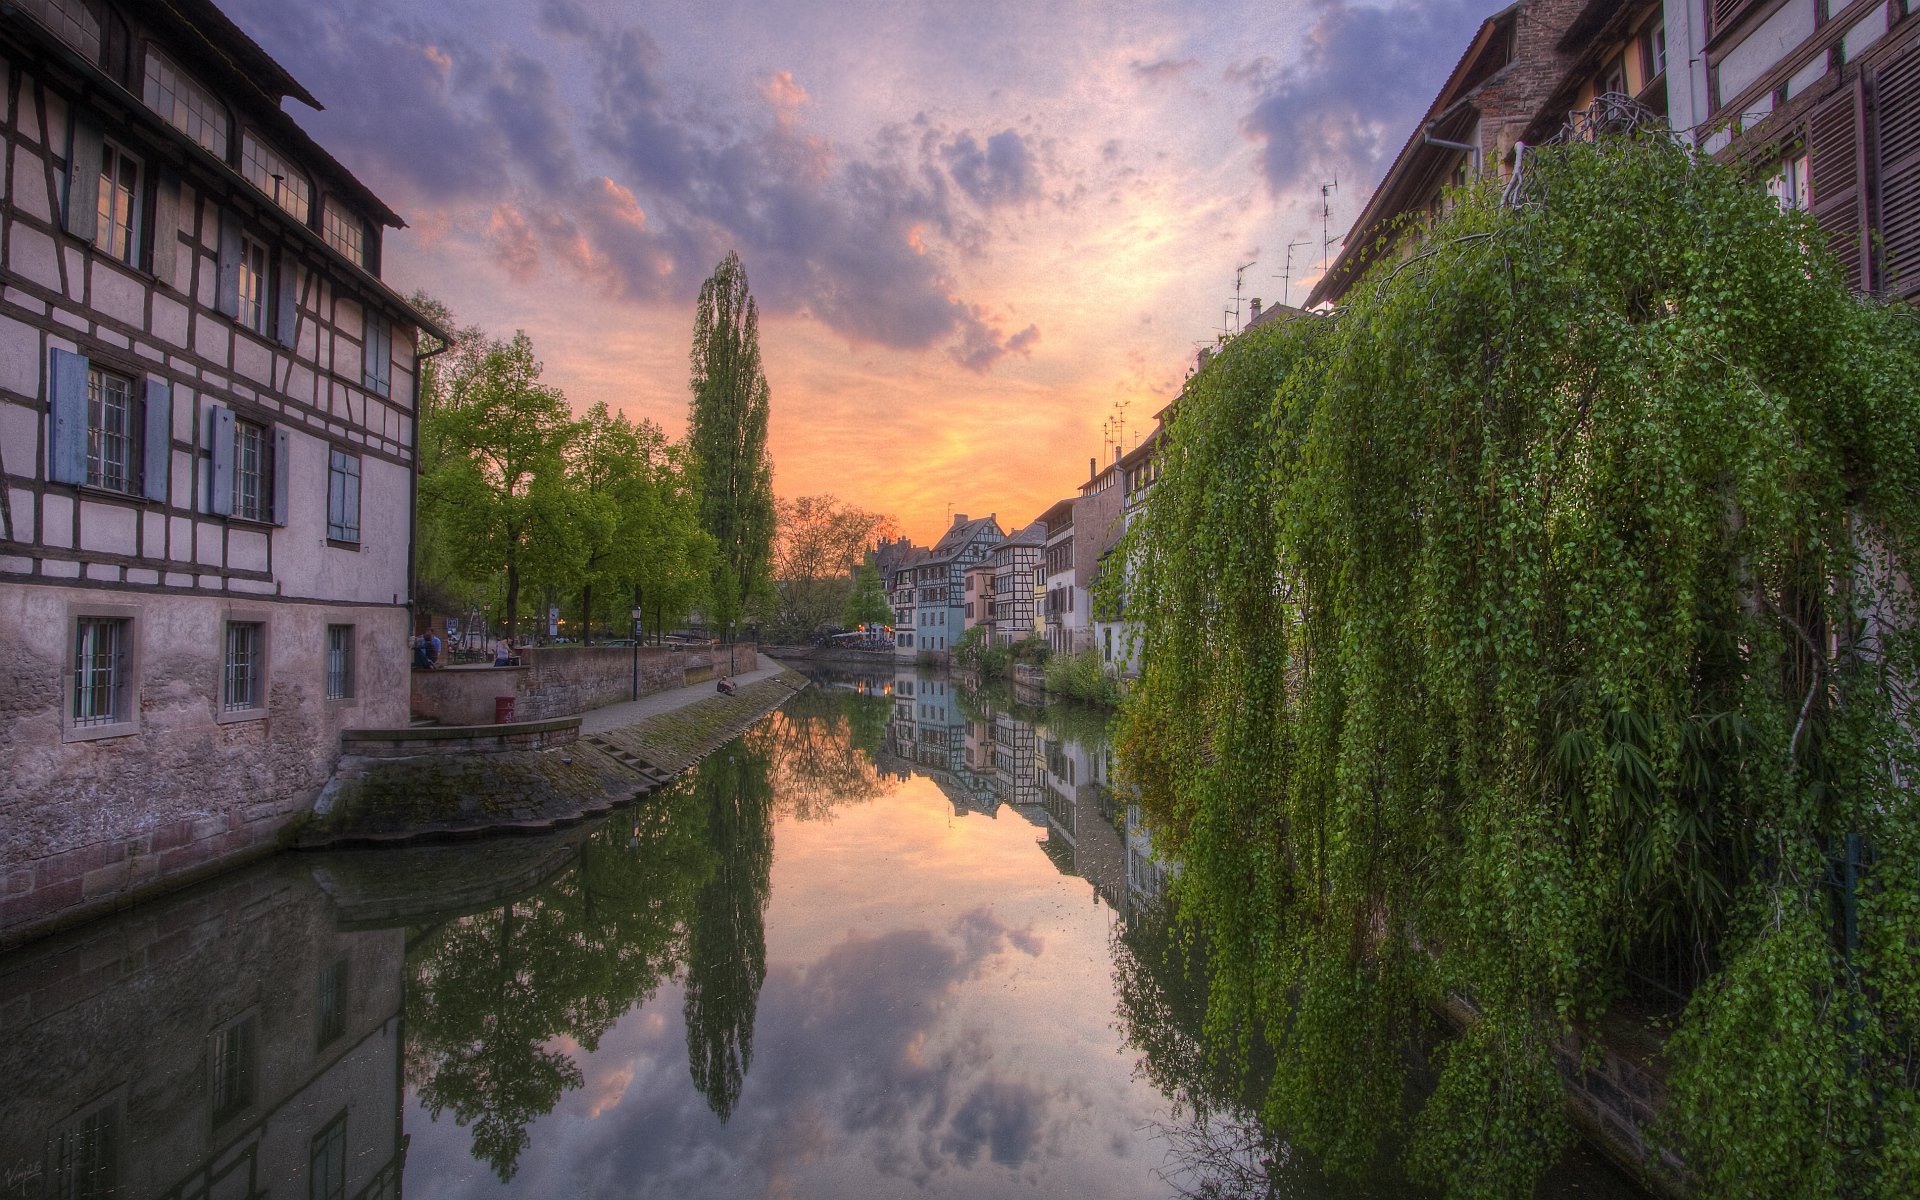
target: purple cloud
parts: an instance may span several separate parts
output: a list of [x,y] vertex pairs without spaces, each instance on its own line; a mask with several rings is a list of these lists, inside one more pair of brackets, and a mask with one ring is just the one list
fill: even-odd
[[1442,84],[1450,66],[1485,13],[1485,4],[1471,0],[1402,0],[1384,7],[1361,6],[1345,0],[1313,0],[1306,38],[1309,48],[1294,66],[1278,69],[1262,58],[1228,70],[1227,80],[1251,87],[1258,95],[1253,108],[1241,121],[1244,134],[1264,144],[1261,169],[1274,192],[1314,184],[1336,172],[1375,182]]
[[1015,130],[1007,129],[988,138],[985,148],[981,148],[970,133],[963,132],[940,149],[940,154],[954,183],[981,207],[1024,202],[1038,195],[1037,173],[1022,137]]

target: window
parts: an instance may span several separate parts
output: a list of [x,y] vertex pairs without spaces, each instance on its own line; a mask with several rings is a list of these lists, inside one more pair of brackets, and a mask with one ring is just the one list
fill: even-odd
[[243,234],[240,240],[238,283],[238,303],[235,318],[244,327],[263,335],[268,334],[269,296],[268,286],[269,272],[267,251],[264,245],[252,236]]
[[247,180],[303,225],[309,222],[311,206],[311,187],[304,176],[295,171],[287,160],[271,147],[260,140],[251,130],[243,131],[241,142],[241,172]]
[[227,114],[211,92],[181,72],[176,65],[157,50],[149,47],[146,54],[142,96],[146,104],[177,129],[186,134],[207,150],[224,161],[228,156],[229,131]]
[[140,203],[139,177],[141,162],[111,141],[103,142],[97,205],[97,221],[94,233],[94,245],[103,252],[131,266],[137,262]]
[[86,481],[89,485],[136,495],[139,490],[140,435],[141,425],[136,408],[134,385],[130,378],[90,366],[87,374]]
[[264,627],[258,622],[229,622],[226,627],[225,652],[222,704],[223,710],[230,713],[263,709],[262,664],[264,646]]
[[129,622],[124,619],[83,617],[77,622],[75,643],[72,723],[75,728],[94,728],[123,723],[129,720],[128,681]]
[[328,625],[327,630],[326,655],[326,699],[339,700],[351,698],[353,694],[353,627],[349,625]]
[[344,1130],[346,1115],[343,1111],[310,1142],[309,1200],[342,1200],[345,1194],[345,1166],[346,1160]]
[[369,311],[365,319],[365,337],[363,345],[363,386],[381,396],[390,396],[392,340],[392,324],[385,318]]
[[1767,183],[1768,192],[1784,210],[1802,210],[1808,208],[1809,196],[1808,158],[1804,153],[1783,160]]
[[360,541],[360,481],[361,463],[359,457],[338,449],[330,451],[328,515],[328,537],[333,540],[354,543]]
[[210,1091],[212,1121],[217,1126],[248,1108],[253,1101],[254,1053],[254,1018],[246,1017],[214,1033],[211,1038],[210,1057]]
[[231,515],[249,520],[264,521],[270,516],[269,474],[271,459],[265,427],[236,418],[233,425],[233,482]]
[[363,220],[342,206],[330,196],[324,204],[323,232],[327,242],[356,265],[365,267],[367,263],[365,252],[366,226]]
[[90,0],[27,0],[26,7],[61,40],[79,51],[91,62],[100,61],[103,43],[101,19]]
[[1666,33],[1663,22],[1656,22],[1644,36],[1646,72],[1649,79],[1664,73],[1667,68],[1667,52]]
[[342,959],[321,970],[318,983],[316,1041],[316,1049],[323,1048],[345,1034],[346,1026],[348,964],[346,959]]
[[47,1166],[50,1178],[46,1195],[77,1200],[101,1200],[118,1194],[117,1161],[117,1113],[113,1104],[105,1104],[69,1122],[50,1138]]

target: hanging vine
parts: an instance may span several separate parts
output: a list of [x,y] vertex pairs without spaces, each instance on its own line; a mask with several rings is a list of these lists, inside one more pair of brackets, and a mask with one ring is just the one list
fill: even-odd
[[[1383,1133],[1406,1133],[1407,1166],[1451,1195],[1524,1196],[1568,1140],[1553,1049],[1616,1004],[1637,972],[1682,980],[1689,996],[1669,1039],[1670,1117],[1658,1134],[1683,1156],[1700,1195],[1910,1195],[1920,1192],[1920,828],[1907,689],[1917,674],[1910,570],[1920,525],[1920,335],[1913,313],[1850,297],[1812,220],[1657,134],[1639,132],[1528,152],[1526,185],[1504,204],[1496,184],[1462,194],[1413,257],[1381,264],[1342,310],[1244,333],[1191,379],[1170,420],[1154,499],[1129,536],[1128,611],[1139,619],[1144,672],[1127,705],[1121,755],[1181,873],[1181,911],[1213,947],[1208,1029],[1215,1044],[1242,1053],[1258,1028],[1278,1058],[1266,1116],[1336,1168],[1369,1162]],[[1437,1089],[1406,1118],[1402,1098],[1409,1040],[1449,1000],[1475,1012],[1469,1030],[1439,1052]]]

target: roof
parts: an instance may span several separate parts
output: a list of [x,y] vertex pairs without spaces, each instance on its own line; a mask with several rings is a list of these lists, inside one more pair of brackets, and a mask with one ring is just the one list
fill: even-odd
[[1068,497],[1058,501],[1042,514],[1035,523],[1044,526],[1049,538],[1071,529],[1073,524],[1074,506],[1077,497]]
[[1009,535],[1003,544],[1014,546],[1044,546],[1047,534],[1047,525],[1041,521],[1035,521]]
[[176,32],[198,39],[204,46],[227,61],[234,71],[250,81],[277,106],[282,98],[289,96],[316,110],[324,108],[294,77],[209,0],[160,0],[149,7],[146,17],[172,26]]
[[955,524],[935,544],[930,553],[930,557],[937,558],[949,557],[983,534],[990,528],[996,536],[993,540],[999,541],[1000,532],[995,514],[984,518],[979,518]]
[[1425,144],[1424,135],[1443,118],[1456,116],[1461,109],[1471,111],[1470,92],[1511,63],[1511,31],[1519,11],[1529,0],[1519,1],[1485,19],[1379,184],[1343,242],[1342,249],[1310,292],[1306,302],[1308,308],[1339,297],[1356,281],[1364,269],[1378,232],[1394,217],[1405,211],[1408,195],[1434,169],[1436,160],[1459,152]]

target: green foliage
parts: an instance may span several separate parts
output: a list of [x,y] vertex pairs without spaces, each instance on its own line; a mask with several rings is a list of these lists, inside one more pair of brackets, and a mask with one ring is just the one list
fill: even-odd
[[[1703,1195],[1903,1195],[1914,1189],[1920,836],[1909,784],[1919,764],[1900,698],[1917,671],[1909,574],[1920,523],[1920,338],[1913,315],[1851,298],[1810,219],[1658,137],[1534,150],[1518,205],[1490,185],[1466,194],[1410,258],[1386,255],[1343,310],[1244,333],[1191,379],[1171,414],[1153,501],[1125,539],[1128,612],[1141,626],[1142,675],[1125,704],[1120,753],[1166,848],[1182,859],[1181,910],[1213,947],[1207,1030],[1230,1047],[1263,1028],[1278,1060],[1266,1110],[1310,1152],[1350,1167],[1372,1157],[1372,1130],[1394,1130],[1409,1037],[1447,996],[1471,997],[1479,1019],[1438,1057],[1438,1088],[1412,1117],[1409,1166],[1453,1195],[1522,1196],[1567,1139],[1551,1053],[1629,990],[1632,970],[1688,971],[1700,980],[1671,1040],[1672,1144],[1695,1165]],[[1868,843],[1850,938],[1836,869],[1849,833]]]
[[955,663],[985,678],[1010,677],[1014,659],[1011,644],[997,642],[992,636],[988,626],[977,625],[966,630],[955,644],[953,654]]
[[[845,504],[831,494],[776,501],[777,531],[773,553],[774,610],[764,635],[776,641],[806,641],[837,620],[849,606],[863,558],[872,544],[893,534],[894,522],[887,516]],[[873,584],[876,595],[880,592],[876,570]],[[891,609],[886,616],[880,623],[892,623]],[[886,608],[884,594],[880,594],[880,608]]]
[[1117,676],[1110,670],[1099,652],[1089,649],[1070,654],[1049,656],[1045,662],[1045,688],[1049,693],[1089,703],[1112,706],[1120,700],[1120,691]]
[[896,615],[887,601],[885,591],[877,569],[872,563],[862,563],[854,572],[853,583],[841,615],[842,623],[848,626],[890,626],[896,623]]
[[698,297],[691,353],[690,402],[688,442],[699,471],[701,525],[713,538],[717,548],[709,597],[709,620],[714,629],[730,636],[751,603],[767,594],[776,522],[771,461],[767,446],[769,394],[758,347],[757,312],[739,254],[730,251],[702,286]]

